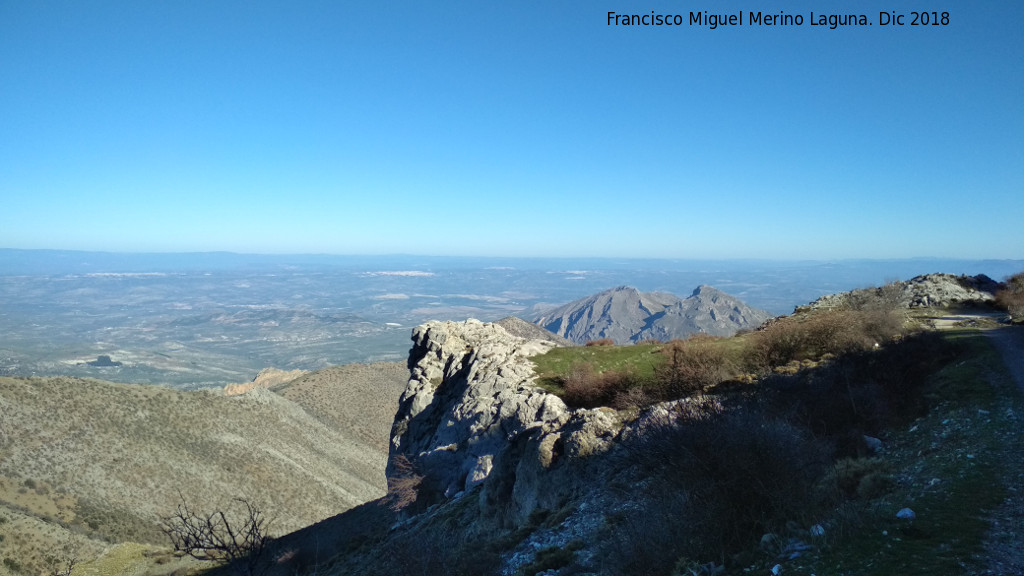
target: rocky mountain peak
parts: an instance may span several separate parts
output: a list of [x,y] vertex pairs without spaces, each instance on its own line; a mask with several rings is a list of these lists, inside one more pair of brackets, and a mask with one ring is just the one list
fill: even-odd
[[669,340],[685,337],[694,333],[705,333],[721,336],[731,335],[741,329],[757,327],[771,316],[768,312],[750,307],[736,298],[709,285],[700,285],[685,300],[664,292],[645,293],[628,286],[620,286],[534,315],[531,320],[549,331],[579,344],[592,340],[610,338],[618,344],[641,341],[647,339]]

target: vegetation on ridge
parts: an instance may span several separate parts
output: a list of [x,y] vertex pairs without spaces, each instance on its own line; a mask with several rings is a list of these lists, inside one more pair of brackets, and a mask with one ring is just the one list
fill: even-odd
[[[627,424],[611,450],[552,465],[534,489],[563,495],[538,508],[526,524],[511,523],[501,510],[483,504],[517,478],[495,470],[487,481],[498,484],[415,515],[378,542],[337,558],[331,573],[412,573],[485,574],[517,568],[523,575],[551,569],[560,574],[661,574],[762,573],[782,563],[787,574],[838,573],[960,573],[976,565],[988,527],[981,514],[1001,501],[1013,446],[1004,445],[1019,398],[1012,386],[989,366],[998,365],[984,336],[972,331],[939,333],[917,329],[912,316],[879,302],[857,302],[844,309],[806,310],[753,332],[726,339],[701,337],[667,343],[558,349],[533,358],[540,383],[573,405],[627,409],[616,416]],[[659,405],[668,418],[638,408],[664,400],[680,400]],[[917,520],[897,519],[896,512],[907,506],[916,510]],[[985,483],[993,486],[981,498],[974,494]]]

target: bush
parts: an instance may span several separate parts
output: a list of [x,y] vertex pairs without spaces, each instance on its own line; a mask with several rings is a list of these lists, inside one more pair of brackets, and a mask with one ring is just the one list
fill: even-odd
[[8,568],[11,572],[18,573],[22,572],[23,567],[19,562],[14,559],[8,557],[3,560],[3,565]]
[[827,492],[835,494],[847,499],[857,498],[868,499],[876,498],[890,489],[893,483],[886,464],[881,458],[844,458],[837,461],[822,482],[823,489]]
[[763,381],[763,386],[777,393],[760,395],[758,401],[770,405],[770,410],[777,415],[807,428],[817,436],[830,439],[840,456],[857,456],[865,453],[862,437],[864,433],[876,435],[887,426],[904,422],[924,414],[927,408],[923,390],[930,376],[958,353],[956,348],[935,332],[924,332],[907,337],[877,350],[852,352],[835,358],[813,370],[790,376],[776,375]]
[[1024,272],[1012,276],[1006,279],[1006,288],[999,291],[996,295],[996,302],[998,306],[1007,310],[1015,322],[1024,320]]
[[581,363],[573,366],[566,376],[561,379],[564,391],[563,399],[569,406],[589,408],[614,405],[617,397],[628,398],[632,389],[638,389],[642,386],[632,374],[611,371],[600,373],[596,372],[590,363]]
[[585,342],[585,346],[614,346],[615,344],[613,340],[609,338],[604,338],[600,339]]
[[828,468],[829,458],[826,447],[801,430],[781,420],[746,411],[719,413],[707,411],[684,418],[668,419],[646,428],[642,434],[624,443],[626,456],[641,478],[650,478],[638,503],[611,530],[609,558],[622,573],[669,573],[679,558],[720,561],[758,541],[762,534],[776,530],[790,520],[807,520],[818,511],[818,497],[813,489]]
[[771,369],[794,361],[817,360],[829,354],[833,355],[868,349],[902,336],[905,332],[903,317],[893,310],[885,309],[841,310],[819,311],[797,317],[787,317],[770,324],[755,334],[750,360],[751,367],[757,370]]
[[228,563],[245,567],[248,574],[257,574],[266,570],[266,556],[272,542],[268,532],[268,521],[259,507],[248,500],[239,497],[233,501],[245,510],[239,515],[230,515],[223,510],[201,512],[189,506],[179,493],[180,501],[174,513],[161,519],[163,531],[171,541],[175,551],[187,554],[198,560]]
[[665,358],[664,363],[656,368],[655,373],[658,384],[663,388],[667,398],[679,398],[702,392],[708,388],[734,376],[735,372],[722,349],[714,344],[715,338],[707,336],[698,336],[685,340],[675,340],[668,343],[660,352]]

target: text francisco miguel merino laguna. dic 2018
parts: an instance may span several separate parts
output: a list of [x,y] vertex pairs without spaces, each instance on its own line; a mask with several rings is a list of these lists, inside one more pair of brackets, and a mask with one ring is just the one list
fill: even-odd
[[711,29],[733,26],[818,26],[834,30],[840,27],[851,26],[947,26],[950,22],[950,12],[913,11],[904,13],[893,11],[878,12],[878,18],[870,18],[865,14],[847,13],[843,14],[810,12],[806,17],[802,14],[772,13],[753,11],[730,13],[710,13],[706,11],[691,12],[687,15],[679,14],[660,14],[653,11],[648,14],[626,14],[609,11],[607,15],[607,26],[699,26]]

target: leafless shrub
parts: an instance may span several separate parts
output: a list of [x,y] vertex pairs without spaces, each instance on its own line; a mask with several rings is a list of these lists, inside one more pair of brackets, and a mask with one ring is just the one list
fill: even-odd
[[597,373],[590,363],[580,363],[572,367],[569,372],[562,380],[564,392],[563,397],[566,403],[572,406],[590,408],[598,406],[607,406],[612,404],[618,394],[640,386],[632,375],[613,371]]
[[871,348],[903,333],[903,320],[894,310],[877,309],[868,311],[844,310],[821,311],[798,317],[788,317],[767,326],[756,334],[752,348],[751,363],[755,369],[768,369],[784,365],[795,360],[816,360],[827,354],[839,354]]
[[619,573],[667,573],[679,558],[720,561],[747,547],[765,533],[776,530],[790,520],[803,521],[814,515],[820,502],[813,489],[828,468],[828,449],[805,431],[779,419],[752,412],[722,412],[704,408],[682,418],[668,418],[653,424],[623,444],[620,455],[648,484],[635,503],[611,528],[607,562]]
[[238,566],[248,574],[257,574],[264,559],[272,540],[267,531],[269,523],[258,506],[245,498],[237,498],[232,501],[244,509],[241,519],[231,519],[225,511],[201,512],[189,506],[183,496],[179,495],[180,500],[174,513],[161,519],[162,529],[171,540],[175,550],[199,560],[221,562]]
[[673,340],[660,350],[666,358],[664,363],[656,369],[655,376],[669,398],[685,397],[700,392],[733,376],[735,372],[722,349],[714,345],[715,338],[706,336],[699,336],[684,340]]
[[402,511],[416,502],[419,495],[419,489],[424,479],[423,475],[418,473],[413,463],[403,454],[399,454],[393,461],[393,474],[387,479],[388,487],[387,501],[390,509],[396,512]]
[[845,300],[846,308],[855,311],[893,311],[901,307],[901,301],[903,293],[903,285],[897,280],[892,280],[880,287],[853,291],[847,295]]
[[643,407],[651,404],[657,401],[657,397],[652,395],[642,387],[635,386],[624,390],[620,390],[616,392],[613,400],[611,406],[618,410],[623,410]]
[[1013,275],[1005,280],[1006,288],[999,291],[996,295],[996,304],[1001,307],[1006,309],[1015,321],[1019,321],[1024,320],[1024,272]]

